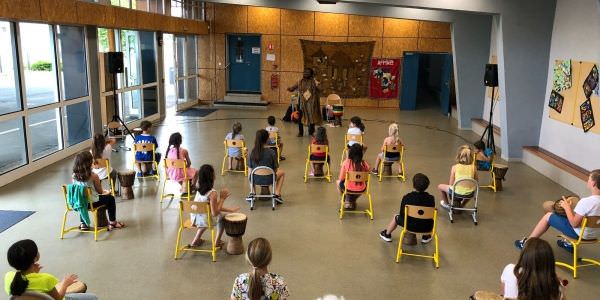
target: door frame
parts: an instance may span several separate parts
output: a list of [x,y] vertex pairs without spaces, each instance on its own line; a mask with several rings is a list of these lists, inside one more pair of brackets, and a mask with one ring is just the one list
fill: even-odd
[[259,84],[257,92],[245,92],[248,94],[255,94],[262,95],[262,55],[263,51],[262,46],[262,34],[256,33],[226,33],[225,36],[225,76],[226,88],[225,92],[226,94],[230,92],[229,81],[230,77],[229,46],[229,36],[258,36],[259,40],[259,44],[261,51],[259,61],[259,71],[261,78],[259,78]]

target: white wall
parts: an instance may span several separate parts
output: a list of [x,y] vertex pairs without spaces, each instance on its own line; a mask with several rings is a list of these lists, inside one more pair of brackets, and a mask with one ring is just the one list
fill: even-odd
[[[497,49],[498,35],[497,37],[499,22],[499,17],[497,14],[493,17],[492,24],[490,50],[490,63],[492,56],[497,56]],[[490,102],[491,97],[486,93],[484,101],[484,105],[481,118],[489,122],[490,105],[491,101]],[[500,127],[500,115],[499,111],[501,106],[496,104],[494,108],[493,117],[492,115],[493,124]],[[496,95],[500,92],[498,88],[496,88],[495,93]]]
[[[600,135],[590,132],[584,133],[582,129],[559,122],[548,117],[548,104],[552,83],[553,64],[556,59],[570,59],[600,63],[600,1],[596,0],[558,0],[556,10],[551,46],[545,104],[540,137],[539,146],[579,166],[589,170],[600,168]],[[596,126],[600,126],[600,112],[595,112]]]

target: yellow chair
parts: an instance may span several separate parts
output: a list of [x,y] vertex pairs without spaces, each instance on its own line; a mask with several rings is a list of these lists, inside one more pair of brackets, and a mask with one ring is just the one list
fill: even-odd
[[109,159],[105,159],[99,158],[98,159],[94,159],[94,167],[97,168],[102,168],[104,164],[104,166],[107,176],[105,179],[109,179],[108,180],[110,184],[110,191],[112,196],[114,197],[115,195],[114,181],[111,177],[110,174],[111,167],[110,169],[110,164]]
[[86,233],[94,233],[94,240],[97,241],[98,233],[109,230],[107,226],[103,227],[98,227],[98,211],[100,208],[104,208],[104,205],[95,205],[91,200],[90,202],[92,192],[90,187],[86,188],[86,196],[88,200],[90,206],[89,211],[92,213],[94,226],[92,230],[82,230],[79,226],[75,226],[67,228],[66,227],[67,216],[69,212],[75,212],[78,217],[80,215],[76,212],[69,206],[67,196],[67,185],[62,185],[61,187],[65,203],[65,211],[63,215],[63,221],[62,221],[60,238],[63,239],[64,238],[64,234],[72,231],[76,231]]
[[[433,207],[426,207],[420,206],[406,205],[405,208],[403,228],[400,235],[396,258],[396,263],[399,262],[402,255],[413,256],[418,257],[429,258],[434,260],[435,268],[439,268],[439,257],[438,236],[436,231],[437,221],[437,210]],[[405,252],[402,248],[402,243],[404,236],[406,233],[431,235],[433,237],[435,246],[435,252],[431,255],[425,255],[413,253],[409,253]],[[431,232],[419,232],[411,231],[407,229],[408,221],[408,217],[425,220],[428,219],[433,220],[433,227]]]
[[[374,213],[373,211],[372,198],[370,192],[370,172],[362,172],[350,171],[346,173],[344,189],[340,201],[339,218],[342,219],[345,213],[350,213],[367,214],[370,218],[370,220],[373,220]],[[363,194],[366,194],[368,199],[369,208],[362,211],[350,211],[352,210],[345,211],[344,207],[344,203],[347,195],[352,195],[359,196]],[[361,182],[365,184],[366,186],[365,190],[361,192],[357,192],[349,191],[347,188],[349,182],[353,182],[357,183]]]
[[275,144],[272,145],[270,144],[266,147],[274,149],[276,152],[278,163],[279,163],[281,155],[280,150],[278,133],[273,131],[269,131],[269,138],[270,142],[271,140],[275,141]]
[[[244,140],[234,140],[226,139],[224,142],[224,156],[222,164],[221,175],[223,175],[227,172],[243,172],[246,177],[248,175],[247,160],[247,150]],[[229,147],[240,148],[242,155],[241,157],[243,162],[243,170],[231,169],[233,170],[226,170],[225,166],[229,158],[228,149]]]
[[[378,179],[381,183],[383,177],[395,177],[400,178],[402,182],[406,181],[405,170],[403,159],[404,155],[404,146],[400,146],[400,149],[398,149],[398,146],[391,146],[388,150],[388,145],[385,145],[383,151],[382,158],[378,167]],[[383,168],[386,163],[393,165],[394,161],[400,164],[400,168],[401,170],[398,175],[393,175],[393,170],[391,175],[384,175]],[[399,160],[395,161],[396,160],[387,160],[386,157],[387,153],[398,153]]]
[[340,165],[343,164],[343,163],[346,158],[348,154],[348,142],[353,141],[363,145],[363,135],[361,134],[347,134],[345,135],[344,144]]
[[[192,196],[190,190],[190,181],[191,179],[187,177],[187,163],[185,159],[164,159],[165,180],[164,179],[161,193],[160,202],[162,203],[164,198],[170,197],[172,201],[174,199],[185,199],[190,202]],[[182,183],[186,185],[187,189],[187,193],[178,195],[176,198],[175,194],[170,193],[165,195],[165,190],[166,182],[170,180],[169,176],[167,171],[169,167],[179,169],[183,171],[184,177]]]
[[[329,150],[328,145],[320,145],[312,144],[308,146],[308,152],[306,160],[304,176],[304,182],[306,183],[309,178],[325,178],[329,182],[331,182],[331,174],[330,165],[328,161],[329,159]],[[310,164],[314,163],[319,163],[324,165],[324,168],[327,168],[327,173],[324,173],[323,176],[309,176],[308,171]],[[325,155],[324,160],[311,160],[311,154],[316,153],[323,153],[324,151]]]
[[497,190],[496,179],[496,174],[494,170],[494,167],[495,155],[493,154],[490,161],[490,169],[488,170],[479,170],[477,169],[476,160],[476,154],[473,154],[473,165],[477,171],[488,172],[490,173],[491,182],[487,185],[480,185],[480,188],[489,188],[494,192],[498,191]]
[[[140,167],[143,164],[151,163],[154,170],[156,170],[156,174],[150,175],[143,175],[140,177],[136,175],[137,178],[155,178],[160,182],[160,178],[158,164],[156,160],[156,145],[152,143],[138,143],[134,145],[133,158],[133,170],[136,170],[136,164],[140,163]],[[139,152],[152,152],[152,161],[140,161],[136,159],[136,154]],[[139,172],[142,172],[141,168]]]
[[[221,248],[215,245],[215,228],[213,223],[212,225],[212,217],[209,202],[181,201],[179,203],[179,215],[180,223],[177,235],[174,259],[178,259],[180,252],[190,251],[193,252],[202,252],[211,253],[213,262],[216,262],[216,251]],[[205,228],[210,231],[211,235],[210,241],[211,245],[210,249],[201,249],[188,247],[187,245],[182,246],[180,243],[183,230],[188,229],[192,229],[196,230],[203,227],[196,226],[191,219],[190,214],[207,214],[206,220],[207,224]]]
[[[583,236],[586,229],[591,228],[600,228],[600,216],[588,216],[583,218],[579,237],[578,239],[574,239],[562,234],[560,236],[566,240],[573,245],[573,263],[572,265],[565,262],[556,261],[556,265],[560,266],[565,267],[573,271],[573,277],[577,279],[577,269],[581,267],[597,265],[600,266],[600,260],[596,259],[588,258],[582,258],[578,257],[578,246],[585,244],[600,244],[600,239],[586,240],[582,239]],[[578,264],[578,262],[587,262],[587,264]]]

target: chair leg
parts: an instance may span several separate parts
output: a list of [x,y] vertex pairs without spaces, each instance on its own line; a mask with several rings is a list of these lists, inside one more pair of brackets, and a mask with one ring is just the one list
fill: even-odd
[[247,159],[247,157],[245,156],[243,156],[244,166],[244,174],[247,178],[248,174]]
[[343,217],[344,213],[344,201],[346,193],[344,192],[343,191],[340,202],[339,215],[339,216],[340,221]]
[[225,167],[226,161],[228,157],[227,152],[226,153],[223,159],[221,171],[221,172],[222,177],[225,173]]
[[114,181],[110,176],[109,174],[109,180],[111,188],[111,194],[114,198],[115,196],[115,192]]
[[434,257],[435,267],[438,268],[439,268],[439,252],[438,241],[438,237],[437,232],[435,235],[434,233],[435,246],[435,250]]
[[69,210],[65,210],[64,214],[63,215],[63,219],[61,227],[61,230],[60,239],[63,239],[64,237],[66,222],[68,211]]
[[178,230],[176,242],[176,244],[174,258],[176,260],[178,259],[179,249],[180,240],[183,228],[180,225],[180,228]]
[[577,245],[573,244],[572,244],[574,249],[573,256],[573,276],[575,280],[577,277]]
[[394,262],[398,263],[402,254],[403,250],[402,248],[402,244],[403,238],[405,234],[405,230],[404,228],[401,232],[398,243],[399,243],[398,245],[396,257],[396,261]]
[[373,220],[374,216],[374,214],[372,202],[372,198],[370,192],[368,195],[367,193],[369,205],[369,212],[370,220]]
[[497,190],[496,183],[496,179],[495,172],[492,171],[491,174],[492,181],[491,183],[491,187],[494,192],[498,191]]
[[215,262],[216,260],[216,248],[215,233],[214,228],[211,228],[211,249],[212,261]]
[[327,178],[328,182],[331,182],[331,172],[329,163],[327,161],[327,157],[325,163],[325,164],[327,168]]
[[307,158],[305,165],[304,179],[304,183],[306,183],[308,178],[308,167],[310,162]]
[[160,199],[160,203],[163,203],[163,201],[165,194],[164,195],[165,187],[166,183],[168,179],[166,177],[163,182],[162,188],[161,191]]
[[405,169],[403,161],[400,161],[401,168],[401,172],[402,172],[400,175],[401,180],[404,182],[406,181],[405,170]]
[[97,241],[98,229],[98,219],[97,210],[94,210],[93,214],[94,216],[94,241]]
[[380,163],[378,167],[378,181],[381,182],[383,177],[383,165],[384,160],[383,158],[380,162]]

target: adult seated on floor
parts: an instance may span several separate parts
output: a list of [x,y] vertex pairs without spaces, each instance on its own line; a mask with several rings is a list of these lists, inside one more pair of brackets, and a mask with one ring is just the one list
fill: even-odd
[[[254,148],[252,150],[248,162],[248,173],[251,175],[254,168],[263,166],[271,168],[275,172],[276,178],[274,197],[277,203],[283,203],[283,200],[281,196],[285,173],[279,166],[277,158],[277,155],[273,149],[269,148],[268,142],[269,138],[269,134],[267,130],[261,129],[256,132]],[[272,176],[260,175],[255,175],[253,179],[255,185],[272,185]]]
[[[565,212],[565,216],[552,212],[547,212],[539,221],[529,236],[529,238],[534,237],[539,237],[545,233],[549,227],[553,227],[565,235],[574,239],[578,239],[581,232],[581,224],[584,217],[589,216],[600,216],[600,169],[592,171],[588,177],[587,188],[591,192],[591,196],[582,199],[578,201],[576,206],[572,208],[572,204],[568,199],[564,198],[560,203]],[[600,237],[600,228],[586,228],[583,239],[595,239]],[[558,246],[572,253],[573,251],[573,246],[565,240],[561,239],[557,241]],[[519,249],[523,249],[528,237],[515,241],[515,246]]]

